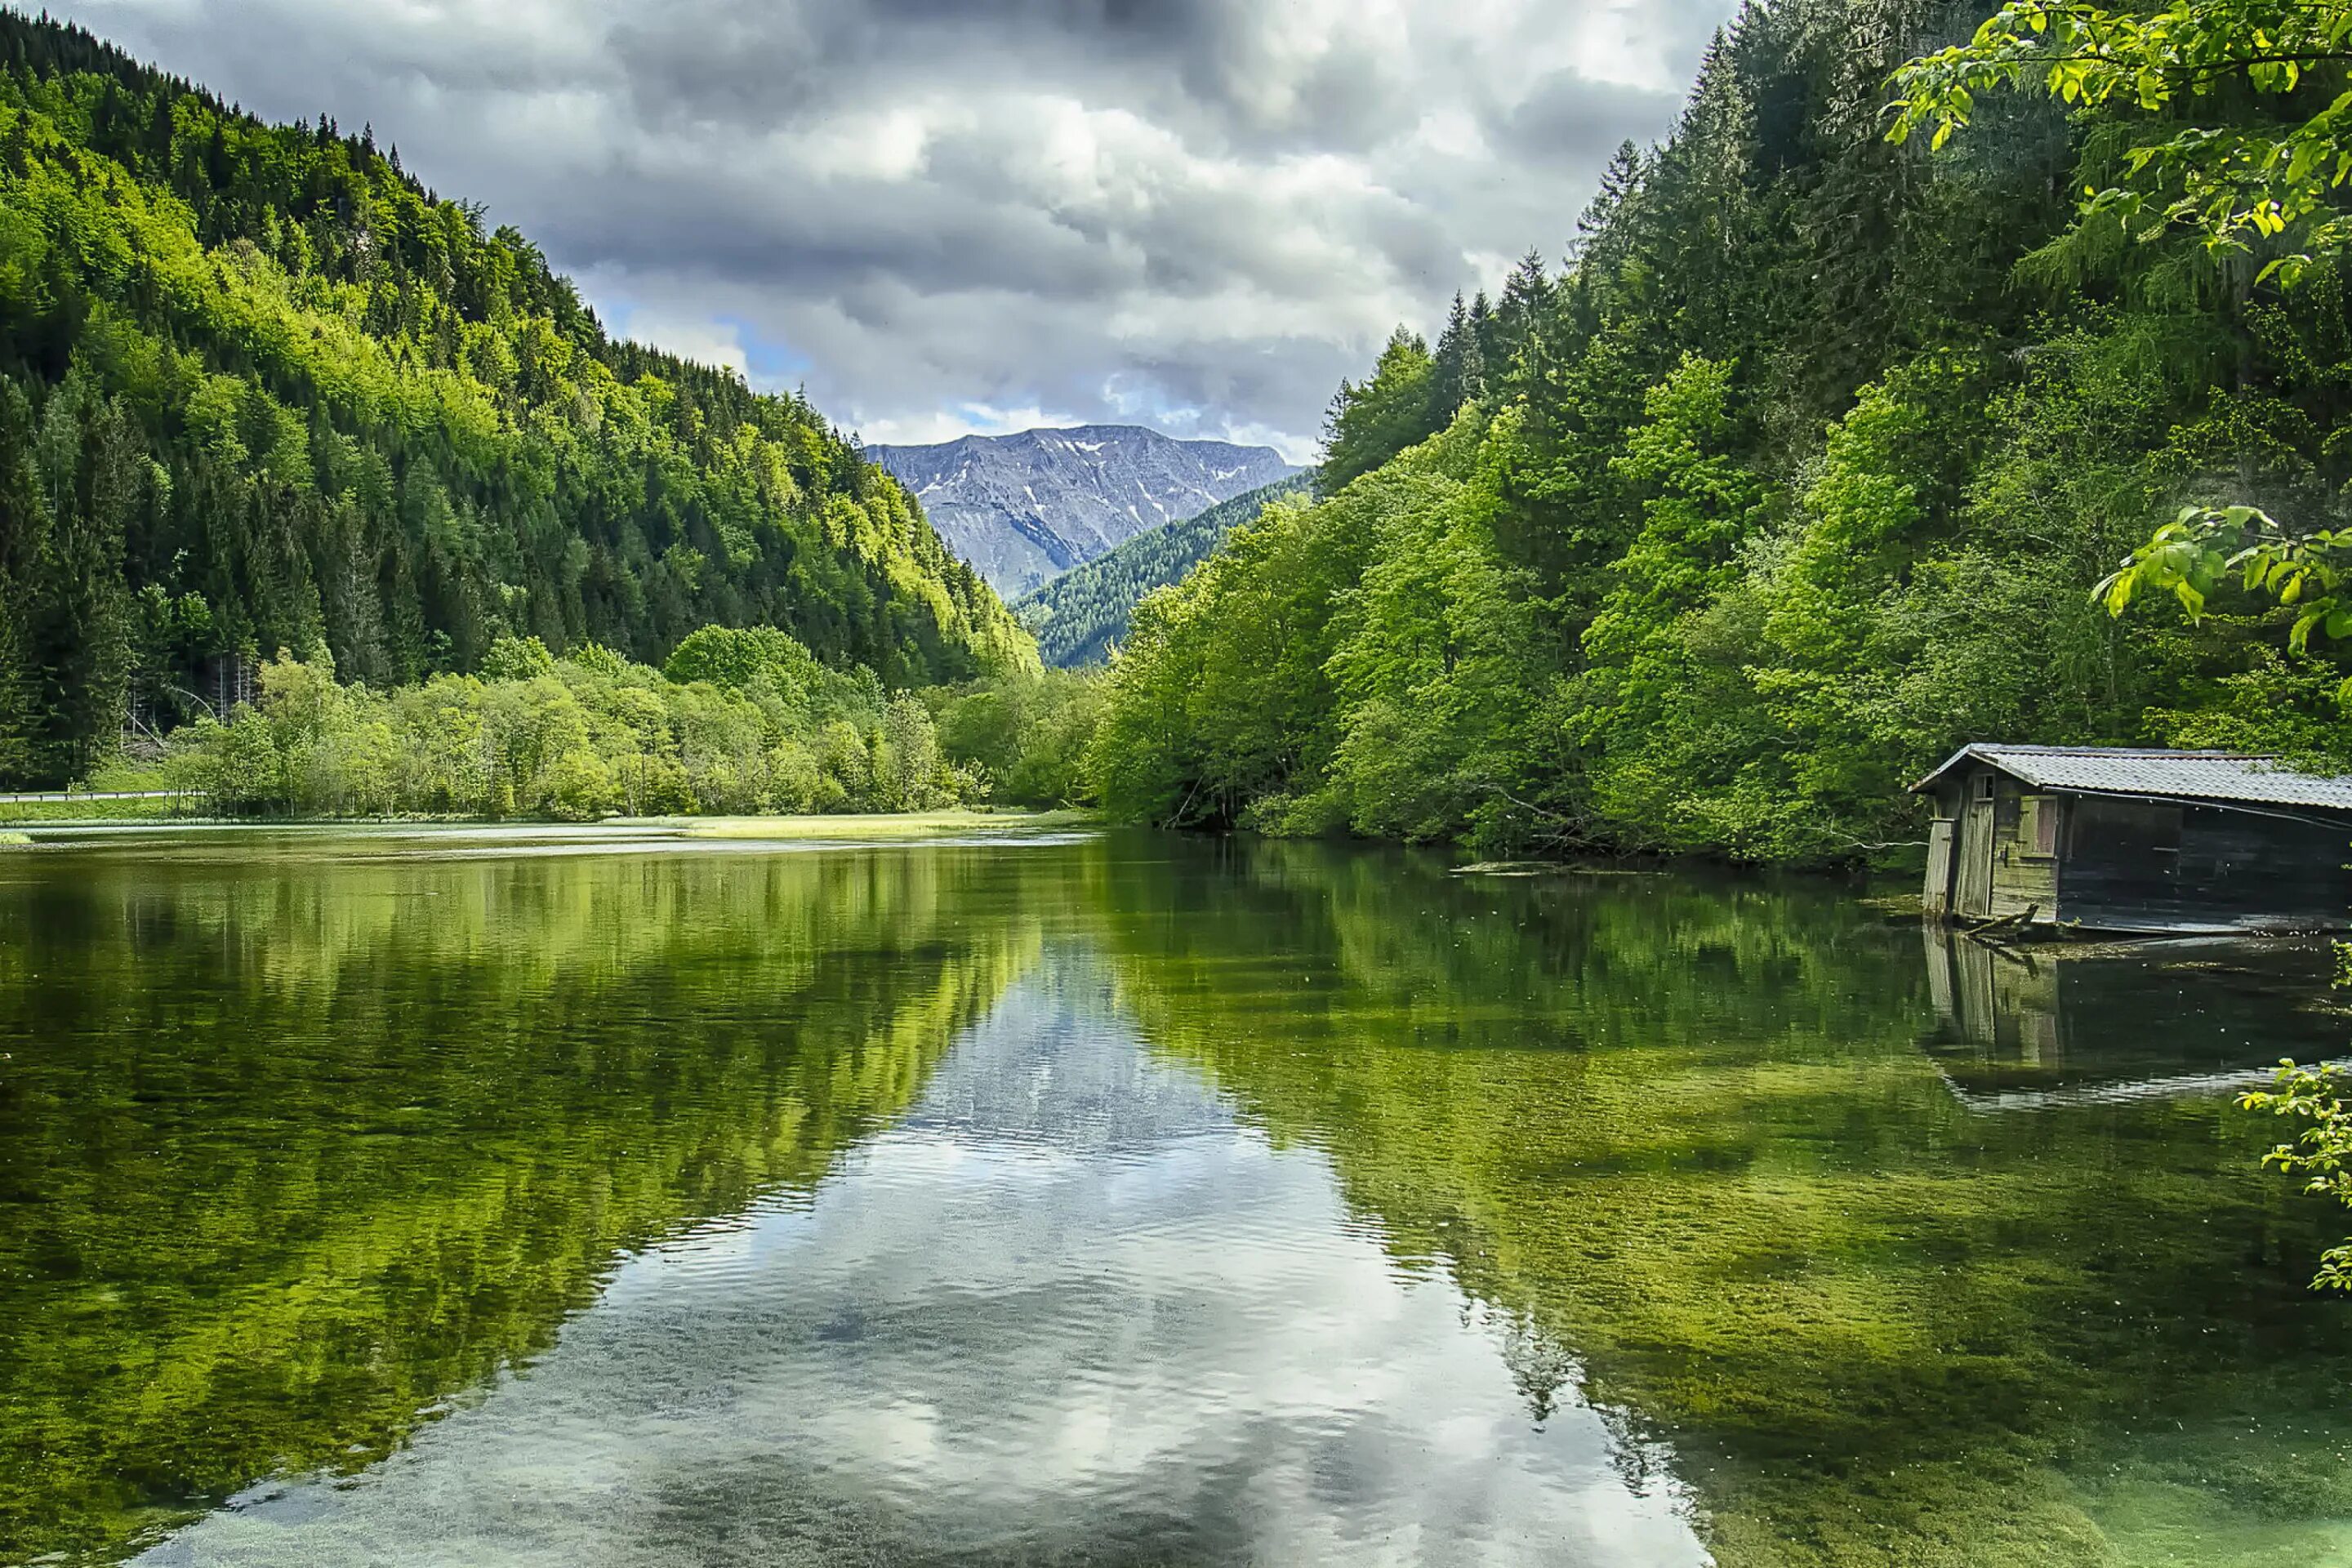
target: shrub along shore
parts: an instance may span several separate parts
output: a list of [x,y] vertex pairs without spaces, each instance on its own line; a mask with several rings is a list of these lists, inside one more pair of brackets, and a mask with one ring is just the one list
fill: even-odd
[[[98,789],[192,791],[210,816],[320,819],[405,817],[586,821],[607,817],[930,812],[993,801],[1051,807],[1079,798],[1078,764],[1091,725],[1092,686],[1079,678],[1027,674],[892,693],[868,668],[831,668],[779,629],[708,627],[688,636],[658,669],[592,645],[557,658],[537,638],[499,638],[475,674],[444,674],[387,690],[341,681],[323,647],[299,657],[285,650],[261,667],[254,702],[181,728],[157,748],[94,777]],[[152,799],[0,805],[9,820],[178,817],[188,812]]]

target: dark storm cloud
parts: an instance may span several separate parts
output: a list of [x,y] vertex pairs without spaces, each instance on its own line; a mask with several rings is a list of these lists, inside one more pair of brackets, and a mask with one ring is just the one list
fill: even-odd
[[1496,119],[1502,150],[1515,161],[1568,170],[1597,170],[1624,140],[1647,141],[1639,130],[1646,127],[1654,135],[1669,124],[1681,103],[1680,94],[1615,84],[1596,83],[1570,73],[1558,73]]
[[74,19],[267,115],[371,122],[436,190],[478,200],[534,237],[623,330],[755,370],[784,365],[825,409],[877,440],[1049,420],[1135,417],[1174,430],[1277,440],[1303,455],[1338,377],[1359,373],[1396,320],[1428,328],[1454,289],[1481,287],[1531,245],[1557,257],[1611,149],[1664,131],[1704,42],[1733,0],[67,0]]
[[[1276,55],[1265,5],[1227,0],[1166,0],[1158,4],[1067,4],[1048,0],[812,0],[797,5],[754,6],[739,0],[688,0],[616,26],[614,44],[635,102],[649,119],[764,126],[887,91],[929,90],[963,72],[984,76],[992,84],[1062,91],[1076,88],[1220,145],[1297,149],[1357,146],[1409,107],[1413,85],[1409,62],[1391,60],[1362,40],[1339,36],[1309,61],[1287,64]],[[1284,93],[1271,100],[1258,89],[1286,76]]]

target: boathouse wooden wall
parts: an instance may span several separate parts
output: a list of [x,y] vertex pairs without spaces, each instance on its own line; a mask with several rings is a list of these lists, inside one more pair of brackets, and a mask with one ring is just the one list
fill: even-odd
[[2352,917],[2352,822],[2307,820],[2288,814],[2216,804],[2083,797],[2070,802],[2061,917],[2101,929],[2196,931],[2234,926],[2271,929],[2336,930]]
[[1925,893],[1930,915],[1964,921],[1999,920],[2034,911],[2034,918],[2116,931],[2210,931],[2228,930],[2339,930],[2352,921],[2352,815],[2201,801],[2169,802],[2034,790],[1998,768],[1982,763],[1963,770],[1937,791]]
[[[1956,783],[1938,792],[1936,804],[1940,826],[1931,831],[1927,894],[1930,913],[1970,920],[2001,919],[2035,910],[2038,919],[2053,919],[2058,901],[2058,858],[2052,834],[2061,804],[2056,796],[2028,793],[2016,780],[1988,765],[1967,770]],[[1948,863],[1938,868],[1931,858],[1939,841],[1948,847]]]

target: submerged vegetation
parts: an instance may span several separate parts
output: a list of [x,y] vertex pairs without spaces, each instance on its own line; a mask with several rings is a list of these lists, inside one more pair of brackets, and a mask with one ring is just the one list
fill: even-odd
[[[143,853],[95,865],[68,901],[8,903],[0,975],[0,1184],[14,1210],[0,1239],[0,1561],[112,1562],[265,1475],[352,1471],[381,1461],[474,1387],[539,1353],[609,1279],[613,1259],[695,1219],[811,1187],[859,1139],[905,1109],[960,1029],[983,1015],[1036,955],[1034,925],[971,921],[968,870],[902,855],[669,858],[656,871],[617,858],[478,861],[340,855],[303,863],[299,847],[215,863],[215,876]],[[169,1028],[116,1029],[124,1011],[172,1020]],[[189,1116],[190,1106],[234,1099],[236,1117]],[[78,974],[72,986],[35,984],[42,973]]]
[[[1952,1087],[1971,1069],[2066,1083],[2143,1078],[2175,1052],[2215,1051],[2214,1018],[2246,1002],[2228,977],[2138,954],[2071,963],[1977,1044],[1937,1016],[1912,921],[1883,921],[1827,883],[1659,876],[1452,878],[1363,852],[1242,840],[1217,870],[1194,869],[1169,890],[1139,878],[1102,879],[1100,920],[1129,1005],[1159,1049],[1202,1070],[1282,1144],[1317,1149],[1403,1267],[1439,1269],[1521,1327],[1507,1358],[1536,1418],[1579,1397],[1622,1414],[1628,1468],[1660,1463],[1691,1489],[1707,1543],[1722,1568],[2276,1568],[2333,1560],[2351,1503],[2340,1321],[2300,1289],[2326,1219],[2258,1173],[2261,1129],[2216,1093],[2084,1099],[2036,1110],[1967,1108]],[[2056,1059],[2019,1058],[2020,1036],[2066,1043]],[[2210,1073],[2193,1053],[2172,1070]]]
[[[698,1218],[826,1201],[814,1184],[862,1145],[874,1180],[898,1180],[908,1151],[866,1142],[950,1070],[938,1121],[1039,1102],[1041,1068],[1084,1100],[1084,1122],[1022,1125],[1031,1157],[1118,1118],[1120,1167],[1201,1194],[1200,1228],[1143,1237],[1173,1275],[1139,1277],[1096,1258],[993,1260],[977,1290],[944,1258],[923,1315],[842,1311],[788,1255],[715,1288],[776,1290],[811,1311],[743,1336],[666,1316],[661,1337],[696,1373],[795,1353],[866,1356],[912,1335],[944,1362],[965,1333],[1001,1344],[1058,1263],[1083,1268],[1087,1311],[1218,1285],[1217,1227],[1267,1223],[1257,1173],[1277,1161],[1313,1194],[1314,1225],[1385,1247],[1398,1272],[1480,1309],[1530,1423],[1598,1405],[1633,1481],[1675,1489],[1722,1568],[2284,1568],[2334,1561],[2351,1514],[2341,1319],[2301,1289],[2329,1215],[2257,1170],[2263,1128],[2207,1087],[2272,1005],[2231,973],[2141,953],[2045,967],[2008,1014],[1938,1026],[1916,923],[1882,917],[1828,882],[1688,874],[1471,879],[1418,858],[1297,843],[1104,835],[1024,848],[547,856],[489,839],[357,832],[35,849],[0,882],[0,1186],[16,1199],[0,1237],[0,1560],[107,1560],[270,1476],[360,1472],[549,1344],[625,1256]],[[1055,1040],[1011,1050],[1036,1001],[961,1056],[957,1042],[1020,978],[1059,964],[1054,1001],[1114,1056],[1145,1052],[1216,1087],[1215,1106],[1261,1131],[1242,1171],[1204,1158],[1197,1127],[1072,1064]],[[1011,1466],[1066,1431],[1067,1382],[1107,1400],[1094,1366],[1045,1342],[1003,1395]],[[1201,1324],[1117,1341],[1122,1370],[1177,1380],[1198,1372],[1196,1334],[1259,1333],[1211,1312]],[[1975,1074],[2093,1089],[2032,1110],[1964,1104],[1952,1085]],[[2095,1093],[2146,1079],[2152,1058],[2190,1077],[2179,1096]],[[604,1373],[650,1421],[667,1418],[635,1363]],[[799,1385],[863,1413],[866,1384]],[[2020,1060],[2026,1040],[2063,1042],[2058,1059]],[[1246,1389],[1210,1391],[1263,1422]],[[1306,1247],[1308,1275],[1345,1262]],[[935,1266],[885,1251],[893,1273]]]

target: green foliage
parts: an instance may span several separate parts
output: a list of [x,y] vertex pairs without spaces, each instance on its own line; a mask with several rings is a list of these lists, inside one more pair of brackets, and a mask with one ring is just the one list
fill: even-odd
[[535,637],[519,638],[503,637],[494,640],[482,658],[478,672],[483,679],[490,681],[527,680],[552,673],[555,660],[544,643]]
[[1590,755],[1594,805],[1607,818],[1647,826],[1668,847],[1747,847],[1714,795],[1736,783],[1739,763],[1753,752],[1735,721],[1750,704],[1738,670],[1718,654],[1727,640],[1727,592],[1741,581],[1741,548],[1768,524],[1780,502],[1774,489],[1731,456],[1730,367],[1693,355],[1650,392],[1645,418],[1612,466],[1640,507],[1642,523],[1612,569],[1615,580],[1583,634],[1584,666],[1570,698],[1569,736]]
[[2201,617],[2213,594],[2232,580],[2247,594],[2264,595],[2294,611],[2286,643],[2293,653],[2304,654],[2315,631],[2333,640],[2352,637],[2352,605],[2343,595],[2352,552],[2352,536],[2329,529],[2294,534],[2257,508],[2244,505],[2218,508],[2191,506],[2157,530],[2119,568],[2099,583],[2093,593],[2113,615],[2121,616],[2144,591],[2169,594],[2193,619]]
[[1487,521],[1496,506],[1497,456],[1515,437],[1517,418],[1507,414],[1489,430],[1474,411],[1401,468],[1415,473],[1417,484],[1377,492],[1370,560],[1353,590],[1343,597],[1327,664],[1338,702],[1339,731],[1328,777],[1333,813],[1358,833],[1417,841],[1452,837],[1466,824],[1492,819],[1495,805],[1531,784],[1519,776],[1530,746],[1533,700],[1545,651],[1540,625],[1525,595],[1525,573],[1502,556]]
[[866,669],[851,676],[823,669],[793,640],[772,628],[709,628],[687,637],[668,676],[596,647],[556,660],[534,639],[502,639],[488,651],[481,676],[443,675],[385,693],[339,681],[329,652],[299,659],[283,651],[259,670],[257,700],[221,722],[205,717],[174,734],[163,771],[171,785],[205,792],[213,810],[312,817],[422,814],[496,818],[520,815],[581,822],[609,815],[924,810],[977,800],[987,792],[983,776],[944,753],[929,708],[911,693],[886,694]]
[[59,24],[0,12],[0,781],[51,783],[85,771],[128,731],[142,738],[242,700],[267,649],[327,647],[343,674],[383,688],[476,669],[502,637],[656,661],[704,625],[782,626],[830,668],[866,665],[895,687],[1031,668],[1034,653],[992,593],[946,552],[911,500],[798,397],[755,395],[738,376],[613,340],[528,239],[412,181],[370,139],[319,124],[268,126]]
[[1252,806],[1264,817],[1283,817],[1318,788],[1336,738],[1329,674],[1330,628],[1339,598],[1360,578],[1374,523],[1398,493],[1423,489],[1430,476],[1382,469],[1315,508],[1290,501],[1270,506],[1178,584],[1151,593],[1137,606],[1129,645],[1110,663],[1104,718],[1088,753],[1087,771],[1101,802],[1123,816],[1179,825],[1231,825]]
[[1048,668],[1040,675],[1000,678],[926,693],[936,711],[940,743],[950,761],[987,783],[992,799],[1010,804],[1056,806],[1091,804],[1094,793],[1084,764],[1099,722],[1104,697],[1102,678],[1094,673]]
[[2294,767],[2318,773],[2352,773],[2352,726],[2342,670],[2320,659],[2256,649],[2248,668],[2190,689],[2190,704],[2176,709],[2151,709],[2147,721],[2166,745],[2278,757]]
[[[2240,1097],[2241,1107],[2309,1122],[2294,1140],[2279,1144],[2264,1157],[2264,1163],[2307,1178],[2305,1190],[2352,1208],[2352,1105],[2347,1105],[2345,1072],[2334,1066],[2302,1067],[2291,1060],[2282,1060],[2272,1090],[2249,1092]],[[2313,1282],[2314,1289],[2352,1290],[2352,1239],[2326,1250]]]
[[0,803],[0,823],[17,825],[102,821],[156,822],[205,816],[205,804],[197,797],[110,800],[72,797],[64,799],[42,801],[23,800]]
[[663,671],[671,680],[685,683],[702,681],[742,693],[763,682],[781,696],[802,699],[820,684],[824,674],[811,652],[790,635],[772,627],[735,628],[707,626],[687,636],[665,662]]
[[1401,326],[1392,334],[1379,359],[1372,376],[1360,385],[1344,382],[1333,398],[1327,418],[1324,453],[1317,483],[1319,491],[1328,495],[1432,434],[1452,412],[1436,410],[1432,390],[1435,369],[1425,342]]
[[[1464,405],[1478,401],[1487,391],[1485,336],[1491,336],[1488,316],[1475,316],[1457,292],[1433,356],[1429,384],[1429,421],[1433,428],[1443,428]],[[1487,310],[1483,295],[1478,301],[1480,311]]]
[[[2195,230],[2214,258],[2265,257],[2257,278],[2300,282],[2319,258],[2339,256],[2352,242],[2352,222],[2340,194],[2352,175],[2352,7],[2332,0],[2181,0],[2134,10],[2112,9],[2072,0],[2012,0],[1980,26],[1970,41],[1913,60],[1896,77],[1902,95],[1889,136],[1898,142],[1928,126],[1937,149],[1971,120],[1979,96],[2032,85],[2125,130],[2111,182],[2084,184],[2080,220],[2144,242],[2178,224]],[[2223,106],[2235,97],[2250,110],[2231,117]]]
[[[1940,152],[1884,137],[1889,74],[1952,37],[1957,10],[1875,0],[1778,0],[1750,8],[1708,50],[1683,117],[1663,145],[1614,157],[1562,273],[1521,262],[1494,304],[1454,311],[1433,358],[1401,333],[1367,383],[1342,387],[1318,508],[1233,539],[1148,615],[1112,669],[1095,775],[1104,806],[1123,816],[1517,847],[1657,850],[1810,862],[1901,857],[1925,837],[1907,784],[1967,741],[2124,743],[2223,733],[2304,757],[2339,752],[2335,593],[2333,539],[2351,522],[2351,291],[2339,269],[2315,267],[2291,293],[2214,268],[2186,231],[2117,248],[2080,229],[2067,191],[2116,163],[2150,111],[2106,99],[2074,113],[2027,93],[1977,102],[1975,132]],[[2108,592],[2175,591],[2192,614],[2111,618],[2084,591],[2184,503],[2217,520],[2294,517],[2254,557],[2169,537]],[[2182,97],[2211,127],[2252,132],[2280,100],[2230,91]],[[2204,605],[2229,566],[2240,590],[2256,566],[2272,594]]]
[[1310,472],[1291,476],[1213,506],[1191,518],[1150,530],[1032,591],[1012,606],[1024,627],[1036,637],[1041,656],[1049,666],[1074,668],[1105,663],[1113,646],[1127,639],[1134,606],[1151,590],[1179,582],[1236,528],[1255,519],[1266,503],[1308,490],[1316,477]]

